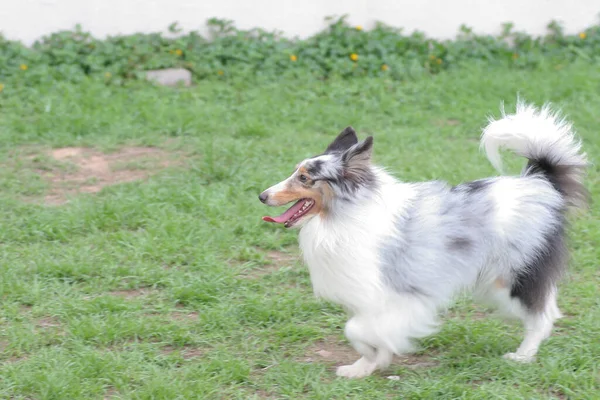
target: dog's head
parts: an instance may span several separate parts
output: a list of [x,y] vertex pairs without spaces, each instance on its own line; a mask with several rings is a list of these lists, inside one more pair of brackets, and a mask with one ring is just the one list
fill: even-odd
[[266,222],[282,223],[285,227],[300,226],[314,216],[319,214],[326,215],[330,207],[335,199],[350,199],[353,194],[363,187],[372,187],[376,181],[374,172],[371,166],[371,156],[374,139],[370,136],[360,143],[353,128],[348,127],[338,135],[336,139],[330,144],[322,155],[304,160],[297,165],[294,173],[283,181],[267,189],[259,195],[260,201],[270,206],[281,206],[289,203],[295,202],[287,211],[276,217],[262,217]]

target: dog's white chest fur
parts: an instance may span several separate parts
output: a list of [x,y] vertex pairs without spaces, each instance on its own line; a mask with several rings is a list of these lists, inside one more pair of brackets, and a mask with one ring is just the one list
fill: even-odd
[[[382,282],[379,266],[378,251],[382,239],[391,233],[395,227],[393,215],[401,209],[390,211],[389,205],[382,201],[373,201],[367,206],[362,206],[326,220],[316,216],[309,221],[302,227],[299,237],[300,247],[309,270],[315,295],[344,306],[355,312],[359,311],[367,305],[371,305],[375,302],[386,301],[381,292],[387,290]],[[397,204],[402,204],[399,198],[405,199],[413,192],[394,183],[381,189],[388,196],[381,196],[380,199],[390,199]]]
[[370,303],[365,297],[375,298],[380,284],[376,255],[377,253],[372,251],[375,243],[360,232],[341,232],[317,217],[312,220],[302,229],[299,240],[305,261],[309,269],[314,292],[316,296],[329,300],[353,310],[358,310],[361,304]]

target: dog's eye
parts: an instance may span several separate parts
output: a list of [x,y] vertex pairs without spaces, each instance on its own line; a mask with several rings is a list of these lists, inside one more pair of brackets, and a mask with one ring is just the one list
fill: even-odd
[[300,182],[305,183],[308,181],[308,177],[306,175],[302,174],[298,176],[300,177],[299,178]]

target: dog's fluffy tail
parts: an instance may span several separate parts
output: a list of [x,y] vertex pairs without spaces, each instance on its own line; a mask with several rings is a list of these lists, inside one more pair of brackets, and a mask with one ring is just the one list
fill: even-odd
[[581,151],[581,142],[576,138],[571,124],[554,111],[547,105],[538,110],[533,106],[519,101],[516,110],[516,114],[508,115],[502,111],[502,119],[491,121],[482,134],[481,145],[493,166],[501,172],[502,162],[499,152],[500,148],[506,148],[529,160],[523,175],[543,174],[564,197],[568,206],[578,208],[586,208],[588,201],[588,193],[583,183],[584,174],[588,164],[586,154]]

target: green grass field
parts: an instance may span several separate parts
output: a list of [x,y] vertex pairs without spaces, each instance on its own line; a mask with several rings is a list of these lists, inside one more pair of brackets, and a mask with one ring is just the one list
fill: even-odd
[[[295,232],[261,222],[260,217],[270,212],[256,199],[259,191],[289,175],[298,160],[319,153],[342,128],[352,124],[362,135],[375,134],[374,159],[403,180],[442,179],[454,183],[495,174],[478,147],[478,137],[488,115],[496,115],[503,99],[510,111],[518,93],[531,102],[553,101],[572,119],[593,162],[600,150],[600,68],[582,63],[559,68],[524,71],[476,67],[456,70],[408,82],[393,82],[380,78],[343,81],[229,82],[200,82],[191,89],[171,89],[140,85],[125,89],[88,82],[39,88],[3,88],[0,99],[0,398],[13,399],[348,399],[546,399],[594,399],[600,394],[599,205],[574,221],[572,239],[573,258],[570,273],[560,288],[559,304],[565,315],[533,364],[524,366],[503,360],[500,355],[515,349],[522,338],[520,327],[490,317],[465,297],[443,317],[445,323],[440,333],[423,341],[420,353],[399,359],[389,370],[361,380],[336,379],[334,366],[353,361],[356,356],[343,337],[344,314],[339,307],[313,299],[307,271],[299,259]],[[594,199],[600,195],[598,167],[592,166],[587,183]],[[84,152],[80,158],[69,157],[70,152]],[[513,161],[512,172],[518,172],[519,162]]]

